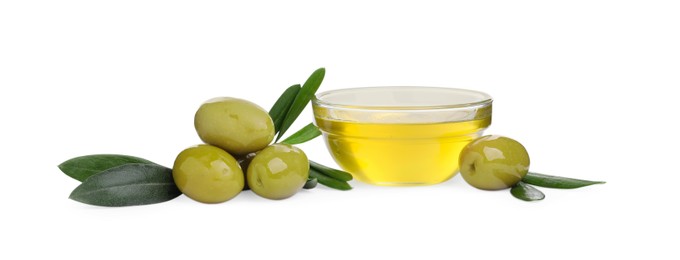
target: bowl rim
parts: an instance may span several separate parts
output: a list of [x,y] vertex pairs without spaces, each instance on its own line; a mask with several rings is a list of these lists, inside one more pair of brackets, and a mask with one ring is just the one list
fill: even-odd
[[[431,110],[454,109],[490,106],[493,101],[492,97],[488,94],[481,91],[459,88],[424,86],[371,86],[367,87],[360,87],[344,88],[326,91],[316,94],[312,98],[312,104],[329,108],[358,110],[375,111],[381,110],[379,111],[420,110]],[[397,89],[418,88],[439,90],[448,91],[460,91],[479,95],[483,96],[482,100],[474,102],[464,103],[457,103],[449,105],[428,105],[406,106],[384,106],[362,105],[353,105],[339,104],[323,100],[324,96],[341,92],[349,91],[381,89]]]

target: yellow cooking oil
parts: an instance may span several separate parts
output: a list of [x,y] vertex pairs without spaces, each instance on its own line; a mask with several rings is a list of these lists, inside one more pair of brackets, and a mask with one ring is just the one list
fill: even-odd
[[480,135],[482,130],[489,126],[491,122],[491,116],[465,121],[433,123],[371,123],[344,121],[316,117],[317,126],[322,130],[326,144],[338,165],[350,173],[359,180],[371,184],[393,186],[424,185],[435,184],[448,180],[458,172],[458,161],[459,155],[464,146]]

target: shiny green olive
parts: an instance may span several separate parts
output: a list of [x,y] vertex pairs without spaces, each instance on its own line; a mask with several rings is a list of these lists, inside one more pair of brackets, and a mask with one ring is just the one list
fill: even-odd
[[485,190],[496,190],[505,189],[513,186],[521,180],[527,173],[529,169],[530,161],[529,156],[524,146],[515,140],[506,137],[495,135],[479,137],[464,148],[459,158],[460,172],[465,181],[474,187]]
[[198,145],[184,150],[178,155],[174,163],[173,170],[173,176],[175,183],[181,192],[191,199],[205,203],[218,203],[226,201],[236,196],[243,189],[244,183],[244,175],[238,163],[235,158],[225,151],[217,147],[209,145]]
[[271,143],[275,135],[275,130],[273,122],[267,111],[255,104],[245,100],[234,98],[222,97],[212,99],[205,102],[198,110],[195,115],[194,122],[195,127],[199,136],[204,142],[221,148],[233,155],[243,155],[260,150],[264,148]]
[[262,197],[270,199],[284,199],[292,196],[303,187],[307,180],[309,173],[309,162],[307,157],[302,150],[293,146],[285,144],[273,144],[259,152],[251,162],[247,171],[247,181],[251,190]]

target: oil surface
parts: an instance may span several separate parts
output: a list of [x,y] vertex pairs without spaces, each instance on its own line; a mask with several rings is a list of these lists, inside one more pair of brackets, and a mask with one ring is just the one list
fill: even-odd
[[440,183],[454,176],[459,169],[458,158],[462,148],[478,136],[491,123],[491,117],[467,121],[457,122],[419,124],[364,123],[329,120],[316,117],[316,122],[322,131],[327,145],[332,155],[339,166],[351,173],[358,179],[364,182],[373,184],[398,186],[409,185],[424,185]]

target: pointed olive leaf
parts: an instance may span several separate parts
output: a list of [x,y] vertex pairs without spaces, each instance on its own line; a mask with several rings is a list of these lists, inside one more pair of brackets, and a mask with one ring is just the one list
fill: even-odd
[[349,181],[353,179],[353,177],[350,173],[336,169],[328,167],[310,160],[310,167],[320,173],[337,180],[346,182]]
[[327,176],[319,172],[312,168],[310,168],[309,174],[314,178],[316,178],[318,182],[319,183],[330,188],[336,189],[339,190],[351,190],[352,188],[347,182],[341,181]]
[[306,126],[292,135],[280,142],[282,143],[294,145],[292,144],[298,144],[306,142],[311,140],[317,137],[321,134],[320,130],[312,123],[311,123]]
[[607,183],[602,181],[593,181],[577,179],[555,176],[529,172],[522,180],[523,182],[534,185],[549,188],[567,189],[571,189],[583,187],[595,184],[602,184]]
[[108,169],[122,165],[132,163],[141,163],[154,164],[154,163],[145,159],[127,155],[107,154],[96,154],[94,155],[89,155],[77,157],[68,160],[59,165],[58,164],[59,169],[67,175],[82,182],[91,176]]
[[319,68],[311,74],[300,90],[287,113],[281,125],[276,141],[278,141],[293,123],[302,112],[314,95],[320,86],[322,82],[325,75],[325,68]]
[[275,129],[275,134],[278,132],[285,117],[299,92],[302,87],[298,84],[291,86],[284,91],[272,107],[269,112],[269,114],[272,119],[274,123]]
[[306,182],[303,187],[305,189],[312,189],[316,187],[318,182],[316,178],[310,176]]
[[521,181],[511,188],[511,194],[515,197],[521,200],[528,201],[534,201],[541,200],[545,198],[545,195],[539,190]]
[[102,206],[111,206],[113,207],[152,204],[167,201],[175,198],[181,194],[174,182],[171,169],[159,165],[151,164],[136,164],[127,164],[106,170],[90,177],[73,190],[69,198],[87,204]]

